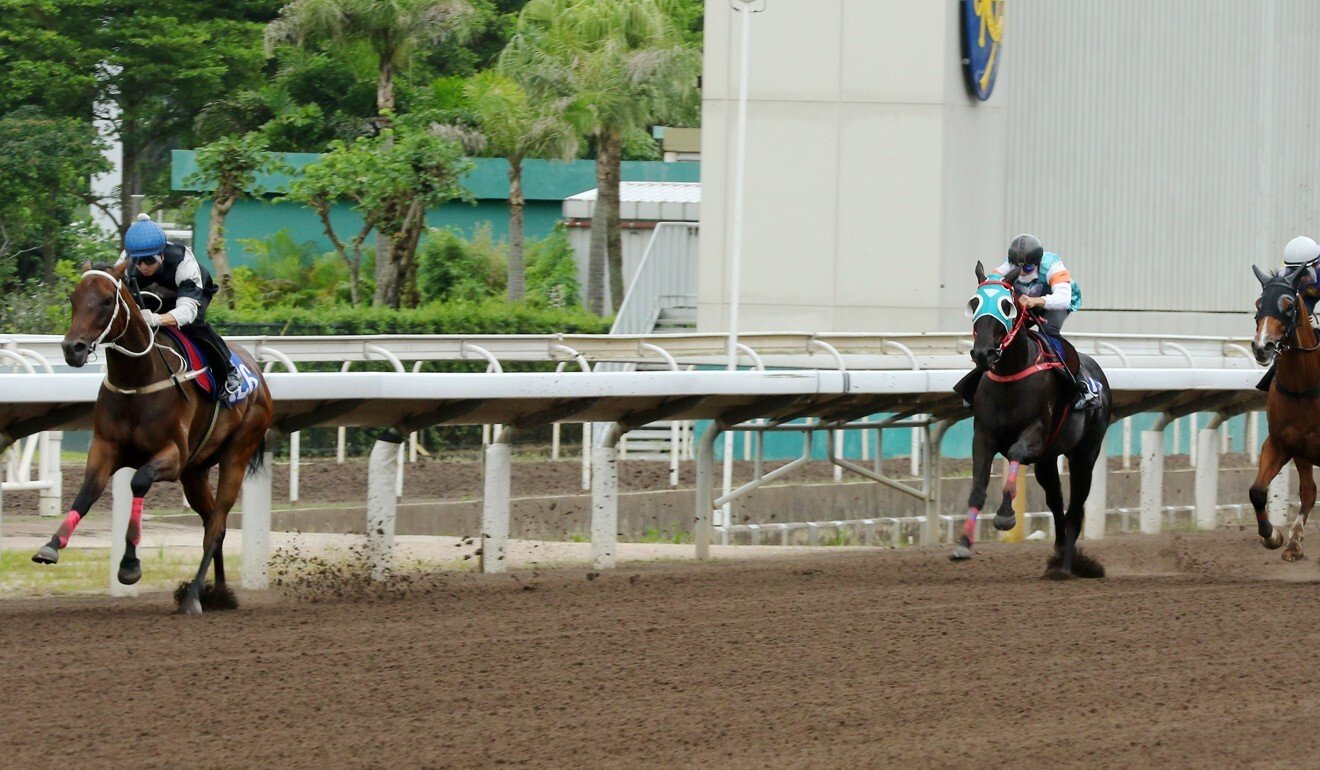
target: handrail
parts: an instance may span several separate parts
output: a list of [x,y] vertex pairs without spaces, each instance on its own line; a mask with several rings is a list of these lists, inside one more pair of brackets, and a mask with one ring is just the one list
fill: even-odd
[[697,228],[696,223],[682,222],[659,222],[656,226],[621,303],[610,334],[649,333],[653,331],[666,297],[691,296],[696,285],[696,250],[690,241]]

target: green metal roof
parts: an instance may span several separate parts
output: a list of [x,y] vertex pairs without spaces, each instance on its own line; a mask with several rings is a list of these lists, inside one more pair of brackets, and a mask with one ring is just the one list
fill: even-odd
[[[594,160],[558,161],[531,159],[523,163],[523,187],[526,200],[560,200],[596,187]],[[508,163],[503,158],[470,158],[474,168],[463,178],[463,184],[475,199],[508,199]],[[620,180],[634,182],[700,182],[700,164],[693,162],[623,161]],[[195,192],[213,189],[210,185],[185,184],[184,180],[197,171],[195,152],[191,150],[173,150],[171,187],[176,190]],[[258,185],[272,194],[286,191],[290,178],[288,174],[267,174],[258,176]],[[315,153],[280,153],[285,163],[297,171],[320,157]]]

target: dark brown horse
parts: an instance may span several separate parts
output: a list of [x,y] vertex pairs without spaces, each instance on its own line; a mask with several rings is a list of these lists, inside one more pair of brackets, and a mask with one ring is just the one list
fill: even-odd
[[[1077,548],[1094,466],[1102,455],[1113,401],[1103,372],[1093,359],[1079,353],[1079,373],[1099,386],[1099,399],[1089,410],[1073,411],[1071,397],[1062,394],[1054,371],[1057,363],[1050,361],[1040,343],[1025,332],[1027,313],[1013,284],[1019,272],[1014,268],[1007,276],[988,279],[980,262],[974,270],[979,284],[977,293],[969,302],[974,338],[971,354],[978,369],[986,372],[971,398],[974,423],[972,483],[964,529],[950,558],[961,560],[971,559],[978,518],[985,504],[993,459],[999,453],[1009,460],[1009,469],[993,525],[1000,530],[1012,529],[1017,517],[1012,505],[1016,490],[1016,479],[1021,466],[1033,464],[1055,522],[1055,554],[1047,563],[1047,578],[1103,577],[1103,566]],[[1068,458],[1071,475],[1070,499],[1065,509],[1056,462],[1060,454]]]
[[1288,270],[1270,277],[1253,267],[1263,291],[1257,303],[1256,332],[1252,345],[1254,356],[1262,365],[1274,362],[1276,367],[1269,382],[1266,406],[1268,433],[1261,450],[1257,475],[1249,491],[1262,543],[1273,550],[1284,544],[1282,533],[1271,525],[1266,509],[1268,485],[1291,460],[1299,474],[1301,508],[1292,526],[1282,556],[1288,562],[1302,558],[1302,535],[1307,518],[1316,500],[1317,487],[1313,477],[1313,465],[1320,462],[1320,422],[1315,419],[1320,410],[1320,345],[1311,323],[1311,316],[1298,292],[1297,284],[1302,268]]
[[[62,344],[67,364],[80,368],[98,347],[103,348],[108,369],[93,411],[94,430],[84,481],[65,520],[50,541],[33,556],[35,562],[55,564],[81,518],[101,495],[112,473],[122,468],[136,468],[131,484],[133,499],[126,549],[117,575],[121,583],[134,584],[141,578],[141,564],[136,555],[144,497],[156,481],[181,481],[188,504],[202,517],[204,528],[203,555],[197,575],[176,593],[180,611],[197,615],[207,608],[234,607],[235,601],[225,582],[222,550],[227,517],[238,496],[247,469],[256,469],[263,460],[265,437],[274,417],[273,400],[257,366],[245,350],[234,349],[259,381],[254,391],[239,403],[223,409],[196,384],[196,375],[183,373],[185,360],[167,334],[151,330],[123,281],[127,264],[88,270],[70,296],[73,320]],[[214,495],[208,483],[209,468],[219,465],[218,485]],[[215,586],[205,585],[208,567],[214,561]]]

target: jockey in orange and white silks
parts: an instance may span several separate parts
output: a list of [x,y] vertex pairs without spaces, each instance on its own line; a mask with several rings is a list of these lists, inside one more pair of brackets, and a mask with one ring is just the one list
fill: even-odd
[[[1068,316],[1081,307],[1081,289],[1071,273],[1057,254],[1045,251],[1039,239],[1032,234],[1020,234],[1011,241],[1005,262],[993,271],[994,276],[1002,278],[1015,268],[1020,270],[1014,286],[1024,298],[1023,303],[1026,307],[1037,311],[1038,327],[1050,340],[1062,359],[1065,354],[1061,339],[1061,329]],[[1086,408],[1095,398],[1095,394],[1084,379],[1080,381],[1073,379],[1072,383],[1076,392],[1076,408]],[[1071,373],[1065,366],[1063,371],[1071,377]]]

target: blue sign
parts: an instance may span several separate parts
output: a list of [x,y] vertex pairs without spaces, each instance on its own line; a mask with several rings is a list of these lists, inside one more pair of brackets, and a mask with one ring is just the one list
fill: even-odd
[[1002,52],[1003,22],[1005,0],[960,0],[963,64],[964,74],[969,91],[983,102],[989,98],[993,89]]

